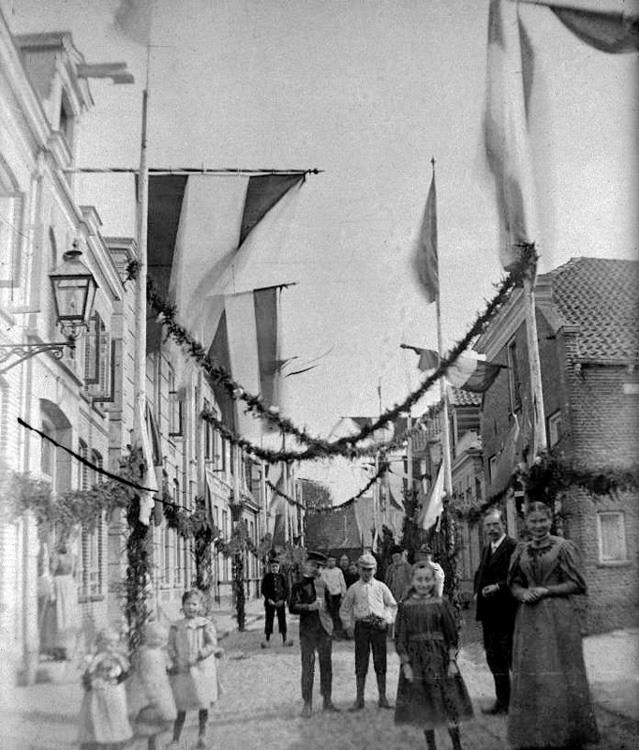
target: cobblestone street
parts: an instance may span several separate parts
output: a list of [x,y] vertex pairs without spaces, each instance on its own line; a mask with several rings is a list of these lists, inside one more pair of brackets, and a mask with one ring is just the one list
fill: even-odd
[[[354,698],[353,643],[341,641],[335,642],[333,652],[333,700],[342,711],[338,714],[323,714],[318,678],[316,674],[314,715],[308,720],[301,719],[299,646],[296,619],[290,621],[290,635],[294,642],[293,648],[282,647],[276,634],[269,649],[260,649],[263,623],[262,618],[253,620],[245,633],[231,632],[221,640],[227,656],[220,664],[224,693],[211,714],[209,730],[209,747],[223,750],[399,750],[422,749],[425,745],[420,730],[393,725],[393,711],[378,710],[375,680],[371,663],[366,694],[366,709],[353,715],[347,711]],[[70,750],[77,747],[76,719],[81,699],[79,678],[61,684],[40,684],[27,688],[17,688],[13,697],[13,710],[0,710],[3,731],[0,746],[3,750]],[[476,718],[462,726],[462,742],[465,750],[507,750],[505,717],[484,717],[480,708],[492,702],[492,683],[473,621],[469,620],[460,659],[460,666],[475,706]],[[636,747],[638,723],[597,706],[597,718],[602,738],[597,750],[630,750]],[[394,703],[398,674],[398,660],[389,641],[388,697]],[[196,715],[190,714],[184,731],[181,750],[193,750],[196,740]],[[444,733],[438,737],[438,747],[443,750],[451,747],[448,736]],[[130,750],[146,750],[146,742],[136,741]],[[162,750],[171,738],[167,735],[160,744]]]

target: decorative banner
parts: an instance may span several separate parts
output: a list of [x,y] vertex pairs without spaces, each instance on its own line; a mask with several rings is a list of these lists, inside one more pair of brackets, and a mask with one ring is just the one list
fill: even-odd
[[414,250],[413,264],[428,304],[434,302],[439,294],[438,242],[437,231],[436,192],[435,175],[433,170],[431,182],[425,208],[420,234]]

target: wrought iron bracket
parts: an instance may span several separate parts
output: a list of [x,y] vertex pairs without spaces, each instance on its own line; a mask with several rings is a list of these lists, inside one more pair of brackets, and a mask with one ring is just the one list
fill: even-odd
[[14,361],[0,369],[0,375],[24,361],[32,357],[42,353],[49,352],[55,359],[59,360],[63,357],[65,347],[74,348],[75,344],[74,340],[68,339],[67,341],[58,343],[50,343],[30,344],[0,345],[0,365],[6,362],[12,357],[18,357]]

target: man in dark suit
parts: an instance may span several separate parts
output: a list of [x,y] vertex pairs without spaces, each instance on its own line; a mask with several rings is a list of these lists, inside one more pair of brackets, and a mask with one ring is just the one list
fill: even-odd
[[480,565],[475,575],[476,619],[482,623],[483,633],[483,641],[488,665],[494,677],[496,696],[496,702],[491,708],[483,709],[483,713],[494,714],[507,713],[510,696],[510,680],[509,671],[511,667],[513,633],[517,604],[506,583],[510,559],[517,545],[516,540],[506,535],[500,510],[492,509],[484,517],[483,525],[487,541],[483,549]]
[[332,702],[332,644],[333,622],[329,610],[328,590],[325,582],[320,575],[320,568],[326,564],[326,556],[318,552],[309,552],[302,568],[302,579],[293,585],[289,605],[290,613],[300,617],[299,633],[300,639],[302,672],[301,677],[301,689],[304,705],[301,716],[309,719],[312,714],[312,699],[316,651],[319,659],[320,683],[320,691],[323,698],[323,711],[339,711]]

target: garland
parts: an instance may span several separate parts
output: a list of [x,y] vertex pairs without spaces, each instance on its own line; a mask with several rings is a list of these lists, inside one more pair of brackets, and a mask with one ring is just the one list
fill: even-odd
[[[534,245],[528,245],[523,248],[521,261],[497,287],[497,293],[470,327],[466,334],[440,363],[438,368],[399,404],[386,411],[373,423],[362,427],[356,435],[340,438],[332,442],[312,436],[305,428],[298,428],[291,420],[281,417],[277,406],[269,406],[258,396],[249,393],[229,375],[225,369],[211,360],[201,344],[182,326],[175,319],[177,310],[160,296],[152,281],[148,280],[147,295],[150,303],[159,315],[160,321],[170,337],[179,345],[187,349],[187,353],[199,364],[212,380],[222,385],[232,399],[245,401],[249,411],[277,426],[283,433],[290,434],[309,447],[304,452],[292,454],[292,458],[308,459],[333,455],[343,455],[351,457],[355,446],[392,422],[419,400],[449,369],[477,335],[483,331],[487,323],[504,304],[511,289],[520,283],[533,266],[536,260]],[[260,449],[232,432],[235,444],[256,455]],[[270,460],[281,460],[286,452],[274,452]]]
[[[357,493],[339,505],[331,506],[324,508],[317,508],[310,511],[307,511],[313,514],[327,513],[328,512],[344,509],[365,494],[373,485],[377,481],[382,477],[385,472],[389,470],[389,463],[386,459],[381,460],[378,468],[374,475],[369,480]],[[276,492],[278,494],[286,498],[282,493],[271,485],[270,485]]]
[[639,486],[639,465],[624,467],[607,466],[589,470],[578,467],[564,458],[549,453],[538,456],[530,468],[519,475],[524,484],[528,501],[540,501],[552,505],[557,497],[564,493],[571,487],[578,487],[585,490],[595,497],[599,497],[623,491],[636,490]]

